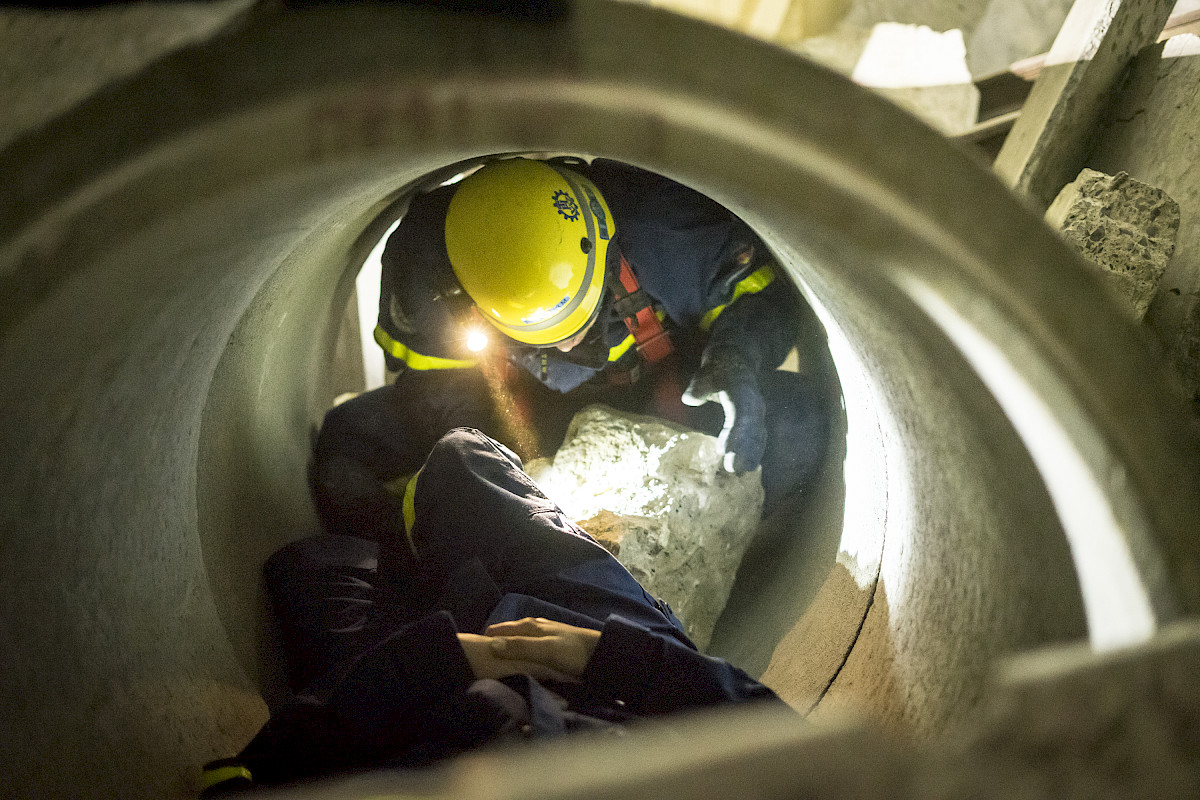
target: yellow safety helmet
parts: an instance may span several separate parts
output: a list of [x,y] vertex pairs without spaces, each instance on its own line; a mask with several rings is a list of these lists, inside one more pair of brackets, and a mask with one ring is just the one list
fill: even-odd
[[452,198],[446,218],[445,239],[452,268],[462,286],[488,322],[512,339],[535,346],[548,346],[569,339],[592,321],[602,301],[609,242],[617,231],[603,195],[589,179],[558,164],[519,158],[491,162],[463,180]]

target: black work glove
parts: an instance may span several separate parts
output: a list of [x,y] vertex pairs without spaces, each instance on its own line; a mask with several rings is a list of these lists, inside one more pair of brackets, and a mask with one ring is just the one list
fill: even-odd
[[723,465],[726,471],[739,473],[753,470],[760,465],[766,445],[765,404],[754,372],[736,350],[722,349],[705,353],[700,367],[683,393],[681,399],[687,405],[697,406],[707,402],[719,402],[724,410],[724,423],[718,441],[725,453]]

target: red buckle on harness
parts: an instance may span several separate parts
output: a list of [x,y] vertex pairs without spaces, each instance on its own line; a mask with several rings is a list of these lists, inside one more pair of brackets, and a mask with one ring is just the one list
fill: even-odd
[[620,282],[626,293],[621,299],[632,297],[640,293],[643,300],[640,308],[623,319],[634,338],[638,351],[647,361],[654,363],[662,360],[674,351],[668,335],[643,292],[625,256],[620,253]]

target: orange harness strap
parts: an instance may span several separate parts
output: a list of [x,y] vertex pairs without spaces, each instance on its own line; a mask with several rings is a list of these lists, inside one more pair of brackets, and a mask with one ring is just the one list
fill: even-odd
[[654,363],[666,358],[673,350],[670,338],[654,311],[648,296],[642,291],[625,255],[620,253],[620,280],[621,288],[616,291],[617,297],[615,307],[633,336],[639,353],[649,362]]

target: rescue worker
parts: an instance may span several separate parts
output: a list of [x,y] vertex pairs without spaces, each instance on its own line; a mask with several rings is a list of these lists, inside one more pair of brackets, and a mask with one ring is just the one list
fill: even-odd
[[418,472],[390,487],[399,511],[393,528],[359,532],[368,537],[327,534],[294,542],[270,557],[265,569],[268,592],[280,629],[294,699],[278,710],[238,756],[206,765],[204,797],[336,773],[386,767],[422,767],[491,742],[547,738],[575,730],[614,729],[638,718],[727,703],[759,702],[786,710],[772,691],[725,661],[698,653],[667,605],[650,597],[623,566],[555,506],[522,470],[520,459],[500,443],[473,429],[454,429],[439,440]]
[[[813,476],[826,447],[828,421],[824,393],[813,376],[775,370],[798,341],[801,321],[812,315],[788,285],[764,244],[743,221],[709,198],[663,176],[610,160],[508,158],[489,162],[460,181],[415,196],[384,250],[379,321],[375,333],[390,370],[398,372],[394,386],[368,393],[331,412],[325,426],[330,432],[384,426],[390,439],[411,438],[415,463],[391,464],[396,473],[413,470],[441,430],[468,425],[505,439],[489,401],[490,389],[479,373],[475,340],[485,337],[511,361],[557,392],[578,392],[603,384],[629,385],[643,373],[669,362],[691,381],[675,384],[673,399],[692,405],[719,402],[724,418],[706,432],[719,435],[728,471],[749,471],[763,465],[764,515]],[[359,453],[341,454],[346,441],[361,444],[366,438],[321,434],[313,467],[317,504],[328,529],[353,528],[375,474],[364,476],[357,488],[349,467],[368,462]],[[622,408],[656,414],[656,408]]]

